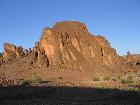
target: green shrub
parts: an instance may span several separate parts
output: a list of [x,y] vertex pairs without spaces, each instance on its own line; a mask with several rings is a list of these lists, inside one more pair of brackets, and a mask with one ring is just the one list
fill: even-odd
[[135,82],[133,80],[129,81],[127,79],[127,84],[133,84]]
[[128,83],[127,82],[125,79],[121,79],[121,83],[124,84]]
[[128,76],[127,79],[127,80],[131,80],[129,81],[133,80],[133,77],[132,76]]
[[31,83],[38,84],[43,82],[41,78],[39,77],[34,77],[31,81]]
[[132,76],[128,76],[126,81],[128,84],[132,84],[134,81],[133,82],[133,77]]
[[127,77],[127,79],[123,79],[120,81],[124,84],[130,84],[134,83],[133,78],[131,77]]
[[94,76],[93,81],[100,81],[100,78],[99,77],[95,77]]
[[119,79],[122,84],[128,84],[133,82],[132,79],[131,75],[130,77],[129,75],[127,78],[120,76],[116,77]]
[[64,78],[62,76],[58,77],[58,78],[62,80]]
[[112,81],[117,81],[117,79],[116,78],[112,78]]
[[21,85],[26,86],[32,84],[37,84],[42,83],[44,82],[40,79],[42,78],[36,77],[32,78],[34,79],[28,80],[23,80],[21,84]]
[[111,77],[107,76],[102,79],[105,81],[109,81],[111,79],[109,78]]
[[31,82],[28,80],[23,80],[21,84],[21,85],[25,86],[30,84]]
[[118,81],[119,80],[122,80],[122,76],[117,76]]

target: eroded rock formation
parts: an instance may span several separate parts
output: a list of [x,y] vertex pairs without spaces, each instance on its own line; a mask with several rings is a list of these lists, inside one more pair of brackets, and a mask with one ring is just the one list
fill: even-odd
[[85,24],[75,21],[65,21],[63,22],[59,22],[55,24],[52,28],[45,28],[42,33],[41,37],[39,41],[35,43],[35,45],[32,49],[26,50],[21,47],[17,47],[11,44],[5,43],[4,48],[3,57],[7,59],[12,59],[16,58],[29,56],[32,65],[36,65],[40,67],[56,67],[59,69],[63,69],[84,70],[91,70],[98,66],[98,67],[105,66],[116,66],[123,67],[125,63],[124,59],[122,57],[118,56],[114,48],[111,48],[110,44],[109,43],[104,37],[99,35],[97,36],[90,34]]
[[106,65],[104,66],[117,65],[122,65],[123,60],[118,56],[115,50],[116,49],[111,48],[110,44],[109,43],[104,37],[100,36],[95,36],[90,34],[87,29],[85,25],[82,23],[74,21],[63,21],[65,22],[60,22],[55,24],[53,27],[54,28],[46,28],[44,29],[41,37],[39,42],[39,48],[44,50],[47,57],[49,61],[50,65],[54,65],[61,68],[65,67],[69,68],[85,70],[86,69],[91,69],[98,65],[99,66]]
[[24,52],[22,47],[21,46],[17,47],[14,45],[7,43],[5,43],[4,46],[4,58],[9,59],[13,59],[17,57],[21,57],[24,56]]
[[7,43],[5,43],[4,46],[4,50],[3,54],[0,54],[0,65],[4,64],[5,62],[7,63],[9,61],[13,60],[17,58],[19,58],[19,60],[23,58],[28,57],[27,61],[28,60],[29,60],[31,65],[33,66],[44,67],[48,67],[49,63],[48,59],[45,54],[45,51],[44,50],[39,48],[39,46],[35,45],[34,49],[32,51],[31,47],[29,50],[25,49],[24,50],[21,46],[17,47],[15,45]]
[[140,64],[140,54],[132,54],[128,51],[126,56],[124,56],[124,58],[126,61],[129,66],[130,64],[134,66],[139,66]]

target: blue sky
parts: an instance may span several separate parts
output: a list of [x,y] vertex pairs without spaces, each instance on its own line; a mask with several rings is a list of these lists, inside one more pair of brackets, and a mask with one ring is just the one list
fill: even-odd
[[6,42],[12,43],[16,45],[21,45],[25,48],[32,48],[34,45],[35,41],[38,41],[42,32],[43,27],[51,27],[55,22],[67,20],[75,20],[80,21],[86,24],[90,32],[95,35],[102,35],[106,37],[109,41],[110,42],[112,47],[116,49],[118,54],[122,55],[126,53],[128,50],[133,53],[140,53],[140,43],[139,45],[140,39],[140,0],[0,0],[0,51],[4,50],[3,49],[3,44]]

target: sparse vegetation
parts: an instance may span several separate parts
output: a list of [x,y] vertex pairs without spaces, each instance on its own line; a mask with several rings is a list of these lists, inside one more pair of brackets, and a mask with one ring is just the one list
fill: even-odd
[[109,81],[111,78],[108,76],[106,76],[102,79],[105,81]]
[[133,77],[132,76],[128,76],[126,81],[129,85],[130,84],[134,83]]
[[31,81],[31,83],[38,84],[38,83],[42,83],[43,82],[41,78],[39,77],[34,77]]
[[30,84],[30,81],[28,80],[23,80],[21,84],[21,85],[26,86]]
[[41,78],[39,77],[34,77],[33,79],[29,80],[23,80],[21,84],[21,85],[26,86],[32,84],[38,84],[43,82]]
[[102,83],[97,83],[95,87],[98,88],[103,89],[107,88],[107,85]]
[[121,79],[121,83],[124,84],[126,84],[127,83],[125,79]]
[[127,90],[131,91],[140,91],[140,89],[135,87],[132,87]]
[[62,80],[64,78],[61,76],[57,77]]
[[100,81],[100,78],[98,77],[93,77],[93,81]]
[[112,78],[112,81],[117,81],[117,79],[116,78]]
[[120,76],[117,76],[118,81],[119,80],[122,80],[122,76],[118,75]]
[[130,84],[134,83],[133,77],[131,76],[127,76],[129,77],[123,78],[120,79],[121,83],[126,84]]

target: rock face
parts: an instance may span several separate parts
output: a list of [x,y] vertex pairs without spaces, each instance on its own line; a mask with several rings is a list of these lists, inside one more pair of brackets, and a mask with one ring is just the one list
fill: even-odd
[[39,48],[44,50],[47,57],[50,65],[55,66],[61,68],[70,68],[84,70],[88,69],[92,69],[96,66],[100,66],[105,65],[103,66],[118,65],[122,65],[123,61],[122,58],[117,55],[115,49],[111,48],[109,43],[104,37],[100,36],[95,36],[90,34],[84,24],[76,21],[63,21],[65,22],[60,22],[55,24],[53,27],[54,28],[45,28],[42,33],[42,35],[39,42],[38,43]]
[[34,47],[32,52],[31,55],[32,53],[32,58],[35,63],[40,67],[48,67],[49,66],[49,62],[47,57],[45,53],[45,50],[41,48],[38,42],[36,42],[35,47]]
[[130,52],[127,52],[126,61],[126,62],[130,63],[133,62],[133,57]]
[[140,54],[132,54],[133,58],[133,62],[137,65],[140,65]]
[[[0,58],[4,57],[4,59],[10,60],[18,58],[20,58],[20,59],[25,57],[27,56],[30,58],[27,60],[32,60],[30,61],[31,63],[31,64],[41,67],[46,67],[50,64],[48,64],[48,60],[45,54],[45,51],[44,50],[39,48],[39,46],[35,45],[34,49],[33,50],[29,49],[30,50],[25,49],[25,51],[21,46],[17,47],[14,45],[7,43],[5,43],[4,46],[4,55],[3,57],[1,53]],[[0,63],[1,65],[2,63],[2,59]]]
[[5,43],[4,46],[4,57],[7,59],[15,59],[13,58],[24,56],[24,52],[22,47],[21,46],[17,47],[14,45],[7,43]]
[[87,70],[91,70],[97,67],[106,66],[117,66],[122,67],[125,61],[122,57],[118,56],[114,48],[111,48],[110,44],[109,43],[104,37],[99,35],[97,36],[90,34],[85,24],[75,21],[66,21],[62,22],[59,22],[55,24],[52,28],[45,28],[42,33],[41,37],[39,41],[34,44],[36,45],[32,48],[34,49],[24,50],[21,46],[17,47],[11,44],[5,42],[3,56],[1,53],[1,57],[8,59],[11,59],[24,57],[28,56],[29,57],[31,61],[29,62],[33,65],[36,65],[40,67],[55,67],[58,69],[63,69],[82,70],[80,71]]
[[134,65],[135,67],[135,65],[138,66],[140,65],[140,54],[132,54],[129,52],[127,52],[127,54],[124,58],[128,64]]

